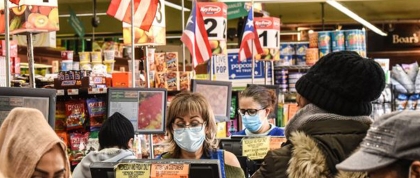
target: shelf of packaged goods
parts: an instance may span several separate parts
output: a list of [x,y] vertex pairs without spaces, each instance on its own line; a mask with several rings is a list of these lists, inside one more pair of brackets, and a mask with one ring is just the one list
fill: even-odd
[[107,88],[89,88],[88,90],[88,94],[106,94],[107,92]]

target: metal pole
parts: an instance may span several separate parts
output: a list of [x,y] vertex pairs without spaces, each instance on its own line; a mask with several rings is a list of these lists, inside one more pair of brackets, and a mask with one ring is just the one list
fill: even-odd
[[214,66],[213,61],[213,55],[212,55],[209,60],[210,66],[210,71],[209,80],[212,81],[213,79],[213,68],[214,68],[213,64]]
[[11,87],[11,82],[10,59],[10,40],[9,23],[9,9],[8,5],[9,0],[4,0],[4,4],[5,10],[4,8],[5,18],[5,33],[6,57],[6,85],[7,87]]
[[28,61],[29,73],[29,77],[30,87],[32,88],[36,88],[35,77],[34,61],[33,46],[33,34],[31,33],[27,33],[27,53]]
[[264,76],[265,74],[264,80],[264,84],[267,85],[268,77],[268,65],[266,64],[270,61],[264,61]]
[[[182,43],[182,49],[183,63],[182,61],[183,67],[183,72],[187,71],[186,70],[186,56],[185,58],[186,53],[185,49],[185,45],[186,44]],[[185,14],[184,4],[184,0],[181,0],[182,6],[182,11],[181,9],[182,15],[181,14],[182,18],[182,31],[184,31],[185,27],[185,16],[184,12]]]
[[153,144],[153,134],[150,134],[149,139],[149,143],[150,149],[151,159],[154,159],[154,155]]
[[[251,50],[252,54],[252,71],[251,75],[252,79],[251,80],[251,84],[254,84],[255,72],[255,63],[254,52],[253,47],[254,43],[251,43],[252,51]],[[253,11],[253,13],[251,15],[254,22],[254,12],[255,14],[254,7],[254,0],[252,0],[251,4],[251,8]],[[254,29],[255,31],[255,26]]]
[[146,82],[147,80],[146,84],[146,88],[150,88],[150,80],[149,82],[150,78],[149,75],[150,69],[149,62],[148,53],[149,49],[146,45],[145,50],[145,52],[146,56],[145,54],[144,66],[145,72]]
[[271,60],[271,85],[274,85],[274,62],[275,61]]
[[134,25],[134,0],[131,0],[131,61],[132,65],[131,63],[132,70],[131,68],[132,74],[131,72],[132,78],[132,87],[135,88],[135,75],[136,71],[135,64],[135,46],[134,42],[135,38]]
[[322,1],[321,6],[322,10],[321,8],[322,16],[322,29],[324,32],[325,28],[325,11],[324,7],[325,3],[323,2]]

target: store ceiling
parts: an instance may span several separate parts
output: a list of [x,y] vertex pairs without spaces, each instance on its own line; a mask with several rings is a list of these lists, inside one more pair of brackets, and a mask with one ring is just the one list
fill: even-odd
[[[376,24],[377,26],[384,25],[391,23],[413,22],[420,23],[420,0],[368,0],[364,1],[358,0],[343,0],[341,3],[360,16],[371,22]],[[312,2],[286,3],[264,3],[263,7],[265,11],[269,12],[271,16],[280,17],[283,24],[293,26],[290,24],[306,24],[311,25],[316,24],[320,24],[322,19],[321,2],[316,0],[309,0]],[[326,4],[324,5],[325,15],[324,19],[326,24],[337,24],[356,23],[356,22],[334,8]],[[59,0],[59,6],[63,7],[69,6],[77,12],[75,13],[92,13],[92,0],[75,0],[69,1]],[[167,23],[172,20],[173,17],[180,17],[180,11],[167,7],[166,10]],[[111,0],[98,0],[98,12],[106,12],[106,11]],[[68,14],[68,8],[60,8],[60,14]],[[191,8],[191,0],[185,0],[185,4],[187,8]],[[166,0],[176,4],[181,4],[181,0]],[[168,28],[171,30],[180,30],[182,25],[178,25],[178,27]],[[103,17],[102,21],[107,20],[109,17]],[[180,21],[179,18],[174,20]],[[185,14],[188,16],[189,12]]]

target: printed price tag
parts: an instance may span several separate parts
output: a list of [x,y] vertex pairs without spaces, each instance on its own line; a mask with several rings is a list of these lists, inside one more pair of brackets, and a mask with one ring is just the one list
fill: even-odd
[[67,91],[68,95],[79,95],[79,90],[77,89],[68,89]]
[[170,163],[166,164],[152,164],[151,167],[151,173],[150,177],[153,178],[188,178],[189,170],[189,164],[179,163],[168,164]]
[[115,171],[116,174],[115,177],[122,178],[149,178],[150,176],[151,171],[150,170],[150,164],[144,163],[120,163],[116,166]]
[[57,91],[56,95],[59,96],[64,96],[65,94],[64,90],[57,90]]

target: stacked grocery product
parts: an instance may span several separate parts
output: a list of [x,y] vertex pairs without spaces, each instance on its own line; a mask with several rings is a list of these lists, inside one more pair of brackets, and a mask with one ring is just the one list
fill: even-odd
[[306,51],[309,46],[309,42],[284,42],[286,43],[281,43],[280,48],[280,60],[276,62],[276,66],[281,66],[300,65],[306,65]]
[[281,70],[277,70],[273,71],[275,72],[275,79],[274,83],[279,86],[280,91],[283,92],[287,92],[288,90],[288,79],[287,81],[288,74],[288,70],[283,69]]
[[[15,74],[20,74],[20,58],[18,57],[17,48],[17,42],[15,41],[10,41],[10,72],[12,75]],[[0,87],[5,87],[7,86],[6,79],[7,74],[6,67],[6,54],[5,41],[1,39],[0,44]]]
[[311,65],[315,64],[318,59],[326,55],[331,52],[343,51],[344,50],[357,52],[361,57],[366,57],[366,35],[364,30],[359,30],[348,30],[328,31],[324,31],[314,32],[309,34],[309,47],[306,51],[306,64],[311,66]]
[[419,67],[417,61],[416,63],[397,65],[393,66],[391,73],[392,77],[391,79],[391,83],[393,87],[397,94],[395,99],[396,109],[397,111],[406,110],[420,110],[419,104],[420,96],[420,76]]
[[296,92],[296,90],[295,86],[300,77],[301,77],[305,74],[300,72],[296,72],[294,73],[290,73],[288,78],[289,84],[289,91],[292,92]]

